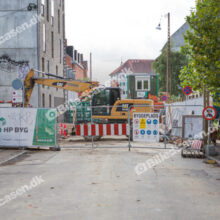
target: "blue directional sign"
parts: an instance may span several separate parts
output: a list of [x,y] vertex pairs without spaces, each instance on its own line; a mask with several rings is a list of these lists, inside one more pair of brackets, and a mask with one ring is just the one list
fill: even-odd
[[153,124],[156,125],[158,124],[158,120],[156,118],[154,121],[153,119]]
[[155,129],[153,132],[153,135],[157,135],[158,133],[157,129],[156,131]]
[[140,134],[141,132],[141,135],[145,135],[145,130],[141,130]]
[[147,124],[151,124],[151,119],[148,119],[147,122]]
[[151,135],[151,130],[148,130],[147,133],[149,135]]

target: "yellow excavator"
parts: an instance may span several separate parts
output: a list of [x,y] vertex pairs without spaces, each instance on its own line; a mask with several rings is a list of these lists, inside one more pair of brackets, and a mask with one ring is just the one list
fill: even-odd
[[25,90],[24,94],[25,106],[26,108],[29,104],[30,99],[35,85],[36,84],[52,87],[65,90],[77,92],[79,93],[89,89],[91,89],[98,86],[100,84],[97,82],[93,82],[81,81],[77,80],[65,79],[56,75],[50,74],[45,73],[45,75],[53,77],[57,78],[56,79],[42,78],[37,78],[34,76],[35,74],[34,70],[32,68],[27,75],[24,81],[24,86]]
[[[153,100],[147,99],[127,99],[121,100],[120,88],[105,87],[100,89],[91,96],[92,118],[95,122],[100,123],[127,123],[128,119],[128,114],[130,111],[130,119],[133,120],[133,112],[154,112],[153,104]],[[37,84],[61,89],[80,93],[86,90],[90,90],[95,91],[95,88],[98,88],[99,84],[98,82],[82,81],[77,80],[65,79],[56,75],[50,74],[45,74],[48,76],[55,77],[55,79],[47,78],[38,78],[34,76],[34,70],[32,69],[28,74],[25,79],[24,83],[25,93],[24,97],[25,101],[25,106],[26,108],[29,104],[34,86]],[[85,123],[82,120],[81,123]]]

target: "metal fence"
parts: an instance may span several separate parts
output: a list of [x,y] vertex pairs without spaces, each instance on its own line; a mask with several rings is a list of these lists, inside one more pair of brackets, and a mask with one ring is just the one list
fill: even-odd
[[[191,139],[203,139],[203,120],[202,115],[203,105],[198,105],[164,104],[164,106],[152,105],[136,105],[126,104],[123,106],[85,106],[80,116],[80,120],[76,118],[79,114],[76,109],[75,115],[76,115],[75,127],[76,131],[76,136],[83,136],[87,141],[86,147],[90,143],[92,148],[115,147],[125,147],[129,149],[136,148],[154,148],[167,149],[173,146],[173,144],[177,144],[178,140]],[[147,138],[143,138],[138,141],[133,141],[134,135],[134,120],[133,115],[137,115],[140,114],[139,123],[140,127],[138,132],[142,132],[140,135],[144,136],[151,135],[158,137],[153,139]],[[117,146],[117,142],[119,142],[120,138],[110,140],[115,145],[109,145],[109,141],[105,146],[100,146],[97,141],[106,136],[122,136],[123,141]],[[154,116],[158,117],[158,124],[156,130],[150,130],[153,121],[147,121],[147,117],[152,117]],[[124,133],[125,129],[126,124],[126,134]],[[140,113],[144,114],[142,118]],[[142,119],[142,124],[140,125],[140,121]],[[85,117],[83,119],[83,113]],[[125,139],[127,135],[127,139]]]

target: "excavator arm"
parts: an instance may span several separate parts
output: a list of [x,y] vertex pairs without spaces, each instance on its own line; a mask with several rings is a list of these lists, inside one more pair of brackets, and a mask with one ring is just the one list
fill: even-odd
[[91,89],[98,86],[98,82],[89,82],[76,80],[62,79],[54,79],[42,78],[38,78],[34,77],[34,71],[32,68],[28,74],[25,79],[24,82],[24,86],[25,92],[24,90],[25,107],[27,107],[29,103],[35,84],[38,84],[51,87],[57,88],[65,90],[77,92],[79,93],[89,89]]

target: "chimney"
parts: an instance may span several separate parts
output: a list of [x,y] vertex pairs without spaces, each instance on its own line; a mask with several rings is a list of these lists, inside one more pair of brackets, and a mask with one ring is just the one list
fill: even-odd
[[78,61],[78,54],[77,50],[74,50],[74,60],[77,61]]

